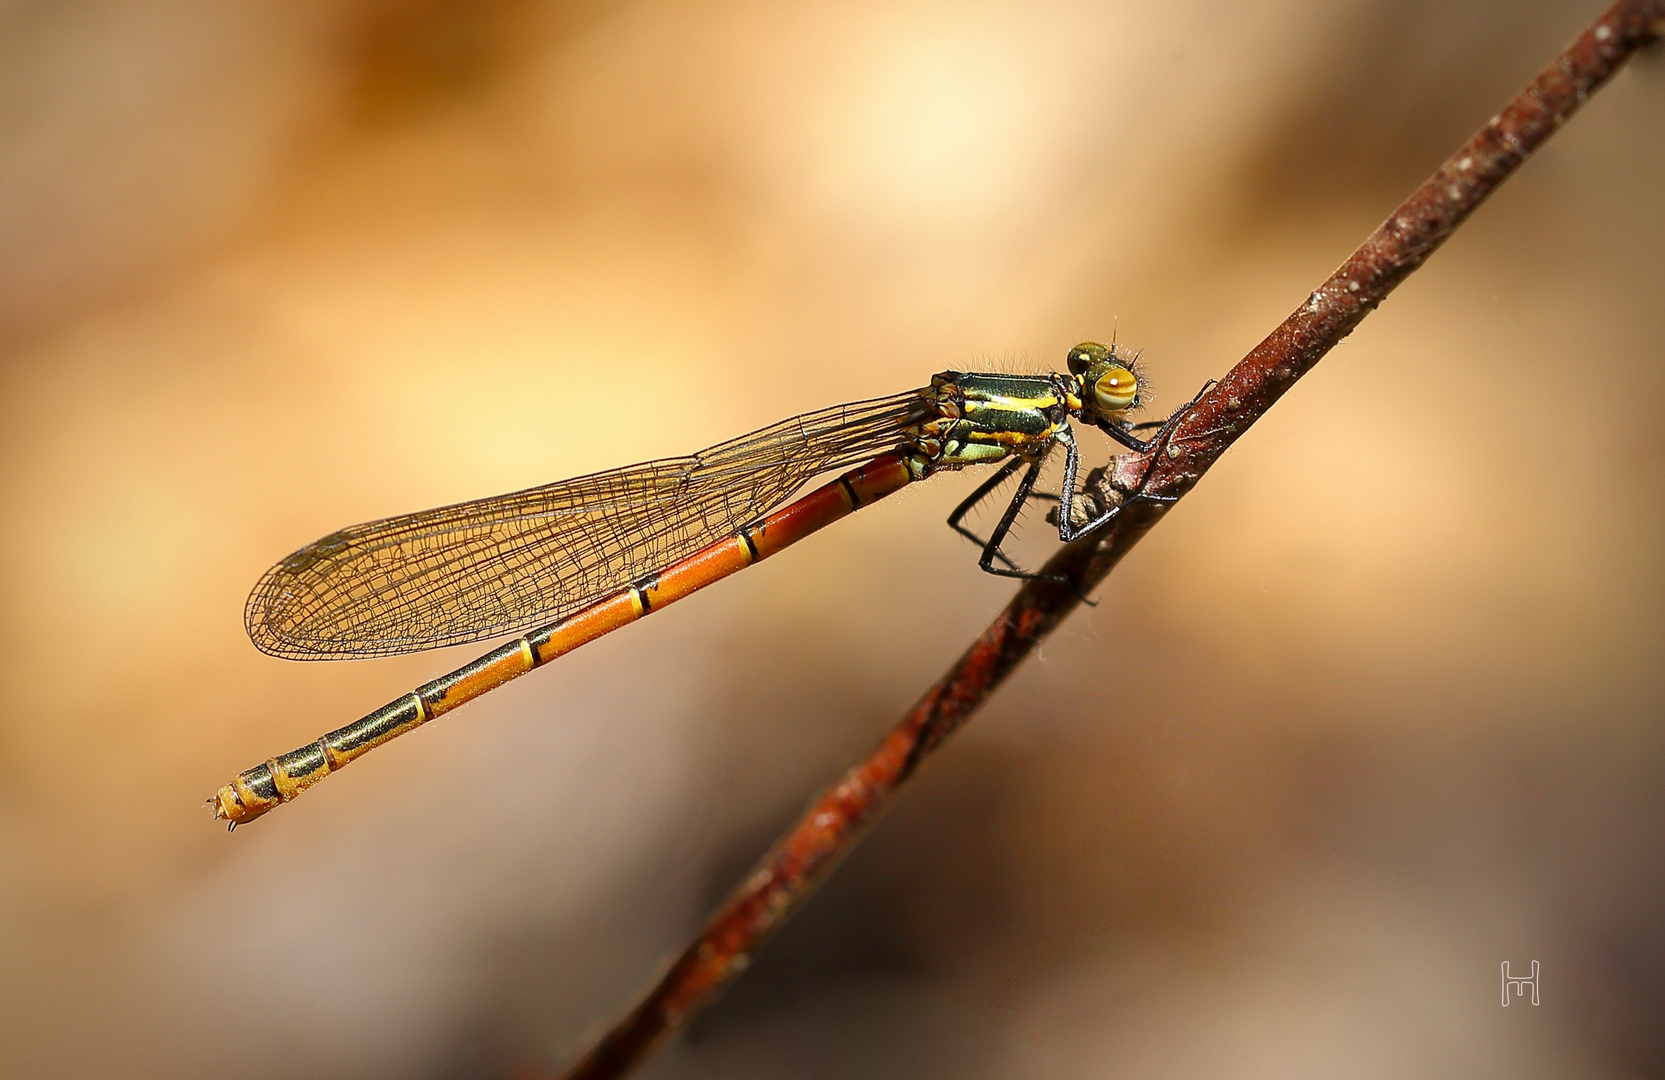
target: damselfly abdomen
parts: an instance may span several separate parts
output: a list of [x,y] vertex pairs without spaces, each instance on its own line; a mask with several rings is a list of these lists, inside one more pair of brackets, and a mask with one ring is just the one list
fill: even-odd
[[[1028,578],[1000,549],[1052,451],[1062,444],[1066,454],[1056,519],[1065,542],[1105,523],[1120,507],[1100,497],[1085,511],[1076,492],[1079,455],[1070,420],[1091,424],[1129,448],[1147,450],[1127,417],[1142,404],[1143,389],[1134,357],[1112,346],[1083,342],[1068,353],[1068,374],[1019,375],[943,372],[922,390],[803,414],[687,457],[654,461],[490,498],[349,527],[308,545],[269,569],[248,599],[245,627],[258,649],[291,659],[344,659],[401,654],[515,633],[520,637],[336,731],[240,774],[209,802],[232,826],[259,817],[360,755],[476,696],[763,558],[912,482],[971,465],[1004,463],[951,514],[949,525],[982,545],[982,570]],[[986,541],[960,524],[968,511],[1020,468],[1024,470],[1010,503]],[[780,503],[810,479],[842,469],[837,479],[786,505]]]

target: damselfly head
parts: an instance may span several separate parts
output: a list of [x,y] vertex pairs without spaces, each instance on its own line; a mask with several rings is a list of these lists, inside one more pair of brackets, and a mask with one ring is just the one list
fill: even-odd
[[1098,412],[1107,416],[1122,413],[1138,408],[1147,397],[1137,364],[1137,356],[1120,349],[1094,342],[1085,342],[1073,347],[1068,358],[1069,371],[1081,381],[1083,398],[1091,400]]

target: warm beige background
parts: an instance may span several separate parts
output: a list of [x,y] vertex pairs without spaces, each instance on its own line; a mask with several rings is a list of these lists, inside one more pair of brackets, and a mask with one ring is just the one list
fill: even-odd
[[[228,837],[200,807],[220,782],[468,658],[469,650],[360,664],[289,664],[257,655],[240,626],[245,592],[276,557],[342,524],[704,446],[795,411],[910,387],[949,365],[1054,365],[1074,340],[1111,333],[1145,348],[1166,408],[1255,344],[1416,182],[1579,29],[1594,3],[1075,3],[121,2],[0,4],[0,932],[0,1045],[7,1077],[479,1077],[556,1061],[636,992],[805,799],[872,743],[1009,594],[940,523],[973,478],[939,479],[382,751],[275,816]],[[652,1077],[1618,1077],[1665,1071],[1661,765],[1665,340],[1665,66],[1655,54],[1627,71],[1241,445],[971,726],[733,992],[647,1072]],[[1499,962],[1542,962],[1542,1007],[1499,1008]]]

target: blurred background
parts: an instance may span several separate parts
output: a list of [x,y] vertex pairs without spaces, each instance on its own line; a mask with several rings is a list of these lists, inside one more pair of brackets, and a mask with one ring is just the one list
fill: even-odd
[[[1596,3],[1402,0],[1086,3],[416,0],[0,3],[0,1042],[15,1077],[490,1077],[553,1068],[643,988],[804,803],[870,747],[1011,594],[942,523],[974,477],[924,484],[378,752],[282,811],[228,837],[201,802],[236,772],[352,719],[480,650],[344,664],[283,662],[258,655],[241,627],[247,590],[276,558],[342,525],[702,447],[799,411],[915,387],[941,368],[1051,369],[1076,340],[1111,336],[1145,349],[1161,415],[1256,344],[1435,166],[1596,14]],[[1665,896],[1664,433],[1665,65],[1656,53],[1626,69],[1437,256],[1245,438],[954,742],[736,987],[643,1072],[650,1077],[1631,1077],[1665,1072]],[[1541,963],[1541,1006],[1500,1008],[1500,964]],[[1033,514],[1020,552],[1043,559],[1048,526]]]

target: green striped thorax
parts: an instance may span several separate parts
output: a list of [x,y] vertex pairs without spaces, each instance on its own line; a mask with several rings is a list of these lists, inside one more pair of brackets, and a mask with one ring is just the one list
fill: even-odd
[[1095,342],[1084,342],[1071,349],[1067,359],[1068,374],[1017,375],[945,371],[935,376],[923,394],[933,415],[910,429],[910,468],[919,479],[936,471],[998,461],[1013,455],[1032,461],[1045,456],[1059,440],[1070,440],[1069,419],[1076,416],[1088,424],[1125,426],[1127,414],[1139,408],[1146,397],[1134,354]]

